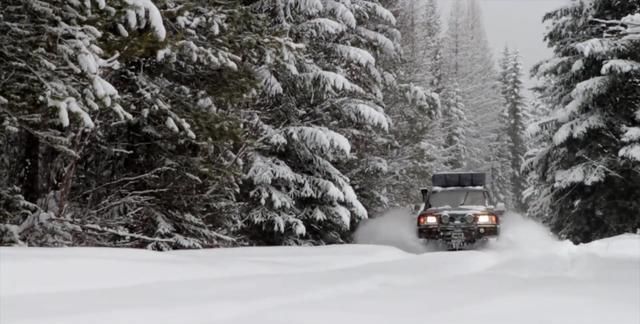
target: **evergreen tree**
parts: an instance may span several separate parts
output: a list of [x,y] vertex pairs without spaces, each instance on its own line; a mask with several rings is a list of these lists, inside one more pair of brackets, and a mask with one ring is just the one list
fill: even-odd
[[[292,3],[276,0],[260,2],[257,8],[275,20],[272,30],[290,36],[281,38],[285,51],[283,55],[267,54],[259,68],[264,77],[266,96],[258,102],[257,113],[251,126],[261,137],[260,145],[247,164],[243,191],[248,199],[249,208],[245,231],[253,240],[270,244],[324,243],[345,241],[351,226],[367,216],[367,211],[357,196],[350,179],[338,167],[346,163],[349,170],[365,170],[369,161],[349,160],[352,156],[360,158],[367,148],[366,144],[375,128],[386,130],[390,123],[384,111],[383,90],[394,83],[394,75],[383,68],[386,61],[392,61],[397,54],[399,34],[393,27],[396,18],[386,9],[375,1],[355,1],[347,4],[333,1]],[[357,130],[354,125],[362,125]]]
[[553,124],[549,118],[551,111],[549,107],[551,103],[546,103],[544,98],[540,97],[535,97],[529,106],[526,136],[527,148],[524,159],[522,170],[526,180],[526,189],[522,194],[527,206],[527,216],[536,219],[545,219],[550,212],[548,203],[550,200],[550,187],[539,185],[538,176],[533,167],[539,163],[536,159],[545,148],[548,142],[552,140],[550,130]]
[[509,121],[508,125],[507,134],[509,138],[509,144],[510,161],[512,172],[510,181],[513,187],[512,195],[514,204],[513,206],[516,211],[526,211],[526,206],[524,203],[523,194],[525,187],[525,179],[521,172],[523,159],[526,152],[525,137],[526,108],[525,99],[522,94],[522,86],[523,88],[520,56],[516,50],[511,57],[511,61],[509,67],[508,81],[506,90],[507,96]]
[[403,36],[402,39],[403,61],[400,67],[398,78],[402,82],[438,92],[442,76],[442,40],[440,15],[437,4],[437,0],[429,0],[423,4],[418,1],[413,0],[400,2],[400,7],[397,11],[399,24],[398,28]]
[[434,125],[439,121],[439,113],[440,103],[437,94],[426,92],[423,88],[411,85],[406,91],[410,91],[405,96],[392,100],[393,104],[389,104],[388,108],[394,121],[394,126],[386,143],[387,149],[384,155],[386,162],[386,171],[383,178],[377,178],[377,185],[386,188],[388,197],[388,206],[405,207],[421,201],[420,188],[427,185],[431,175],[438,166],[438,155],[435,151],[441,149],[437,142],[438,138],[432,138],[429,133],[435,129]]
[[[0,85],[0,240],[2,244],[141,247],[159,250],[253,244],[317,244],[345,242],[358,221],[390,205],[406,204],[417,199],[419,184],[405,185],[415,178],[426,178],[434,167],[432,129],[438,115],[439,96],[425,90],[423,85],[439,83],[426,74],[412,82],[401,73],[401,39],[394,16],[388,9],[394,2],[361,1],[339,2],[330,0],[293,2],[279,0],[216,2],[201,0],[144,0],[74,1],[50,0],[8,1],[0,13]],[[437,50],[436,42],[439,25],[433,25],[425,40],[416,44],[416,56],[428,70],[440,71]],[[427,24],[435,24],[435,6],[425,13]]]
[[544,144],[526,164],[536,181],[538,203],[532,204],[549,212],[541,217],[554,232],[575,242],[586,242],[599,238],[626,232],[635,232],[640,225],[637,215],[640,208],[637,197],[640,193],[640,165],[638,139],[640,86],[638,82],[640,69],[639,15],[640,4],[633,1],[596,0],[587,2],[578,1],[550,13],[544,18],[552,24],[546,37],[548,42],[554,49],[555,57],[540,64],[536,69],[538,74],[547,78],[548,82],[541,90],[542,99],[551,104],[552,116],[539,122],[539,138]]
[[[502,131],[498,138],[499,146],[504,146],[507,151],[506,160],[509,165],[504,167],[498,172],[509,178],[499,180],[502,185],[509,190],[502,194],[515,210],[523,212],[526,208],[523,202],[523,193],[525,185],[525,178],[520,174],[522,166],[522,160],[527,149],[524,142],[525,132],[525,108],[524,98],[521,93],[522,89],[520,56],[517,51],[510,52],[506,47],[501,63],[502,70],[500,76],[501,92],[504,98],[505,110],[501,117]],[[505,157],[502,152],[503,148],[499,147],[496,155],[500,158]]]
[[[261,18],[239,3],[220,4],[186,0],[165,2],[158,8],[149,1],[84,2],[65,7],[58,1],[33,1],[12,5],[3,13],[0,25],[3,31],[3,63],[13,66],[22,62],[40,62],[35,68],[25,69],[17,75],[25,82],[13,82],[2,94],[3,139],[15,154],[0,154],[2,162],[16,173],[0,172],[0,214],[4,240],[32,245],[89,245],[143,247],[158,249],[209,247],[242,243],[232,237],[238,206],[236,199],[242,155],[250,145],[238,119],[258,84],[249,64],[261,57],[260,48],[279,45],[256,46],[256,41],[273,40],[260,25]],[[17,29],[14,19],[25,23],[25,17],[31,23]],[[163,21],[169,21],[172,28],[166,31]],[[33,48],[27,52],[15,48]],[[16,81],[16,74],[6,75]]]
[[70,233],[77,229],[71,221],[71,211],[68,204],[73,192],[73,185],[79,162],[94,136],[111,123],[133,119],[132,113],[123,108],[114,85],[107,80],[109,72],[118,68],[117,55],[107,56],[107,47],[115,46],[114,51],[123,50],[117,43],[103,42],[104,26],[116,25],[120,21],[129,20],[128,31],[144,30],[151,39],[164,41],[166,33],[157,8],[149,1],[113,1],[108,4],[103,1],[68,2],[54,0],[34,1],[4,1],[0,24],[0,41],[3,45],[0,51],[0,68],[3,72],[0,119],[6,138],[12,146],[8,160],[15,172],[4,174],[0,184],[2,191],[3,218],[0,222],[15,242],[42,245],[58,245],[71,244],[73,239]]
[[[511,168],[508,147],[505,142],[506,134],[496,134],[494,143],[491,144],[490,148],[494,155],[494,159],[489,170],[489,178],[490,176],[488,187],[495,203],[499,202],[504,203],[508,206],[514,206],[512,194],[513,187],[511,184]],[[505,119],[507,118],[501,115],[501,118]]]
[[418,84],[426,89],[430,89],[439,94],[442,92],[443,74],[443,62],[442,55],[443,45],[441,19],[437,3],[437,0],[428,0],[425,7],[420,30],[418,31],[421,41],[422,56],[425,62],[423,67],[417,69],[421,74],[421,83]]
[[395,28],[395,17],[376,1],[335,2],[331,1],[286,2],[272,1],[214,3],[202,0],[164,0],[158,8],[149,0],[87,1],[66,6],[59,0],[36,1],[12,2],[0,18],[3,83],[11,84],[0,98],[3,149],[0,177],[0,221],[3,241],[36,245],[105,245],[170,249],[242,244],[323,243],[344,241],[357,221],[368,216],[358,194],[372,206],[387,199],[380,175],[385,172],[385,143],[392,141],[393,135],[377,136],[389,130],[392,122],[385,112],[385,96],[405,99],[410,105],[424,109],[438,100],[411,84],[397,84],[396,68],[400,58],[399,33]]
[[445,68],[444,79],[444,87],[449,89],[448,94],[458,87],[469,124],[465,127],[467,135],[463,140],[468,150],[466,166],[471,169],[483,169],[490,165],[493,158],[488,147],[500,126],[497,122],[499,118],[500,97],[495,81],[498,77],[494,67],[494,61],[486,37],[480,8],[476,0],[456,0],[452,7],[445,38],[443,59]]
[[445,166],[450,170],[454,171],[456,170],[461,171],[467,167],[468,159],[468,150],[465,141],[468,124],[465,112],[465,108],[459,87],[454,83],[454,88],[445,94],[445,101],[443,109],[443,128],[446,134],[444,145]]
[[[421,200],[420,188],[426,185],[438,162],[437,150],[442,147],[434,136],[438,131],[436,126],[439,121],[439,95],[434,92],[435,86],[431,72],[436,69],[437,61],[435,46],[439,37],[440,24],[436,4],[432,1],[423,6],[417,1],[399,2],[397,13],[399,17],[399,29],[402,35],[403,58],[399,64],[395,64],[397,73],[397,87],[390,88],[385,95],[387,110],[394,122],[390,134],[381,143],[383,147],[382,161],[386,161],[384,172],[378,177],[372,176],[368,178],[378,180],[369,184],[377,188],[384,188],[387,199],[383,207],[412,205]],[[380,212],[387,208],[380,208],[375,212]]]
[[419,14],[419,10],[420,4],[415,0],[410,0],[406,1],[402,1],[398,3],[399,7],[396,11],[398,18],[398,28],[403,36],[401,40],[403,55],[400,72],[398,74],[398,78],[408,83],[419,84],[421,75],[419,75],[424,68],[424,54],[421,48],[422,40],[419,34],[422,29],[421,18]]
[[500,71],[498,80],[500,87],[501,93],[504,100],[506,100],[507,94],[507,87],[509,76],[509,71],[511,60],[512,53],[507,45],[503,51],[502,56],[499,62]]
[[[102,146],[115,148],[114,152],[97,150],[83,162],[83,171],[94,175],[78,182],[80,186],[97,189],[83,192],[79,196],[86,198],[87,222],[99,226],[99,231],[113,233],[115,228],[121,237],[128,237],[130,233],[144,235],[145,240],[120,241],[133,247],[140,245],[155,249],[196,248],[237,244],[230,224],[239,213],[236,195],[243,152],[249,144],[242,138],[249,136],[240,126],[241,111],[251,91],[255,91],[256,81],[249,64],[257,59],[261,47],[251,44],[258,39],[270,39],[260,29],[258,17],[238,3],[212,4],[207,1],[165,1],[159,9],[165,20],[172,28],[165,43],[159,44],[143,40],[120,56],[122,67],[110,77],[117,83],[123,105],[134,107],[143,112],[141,116],[104,132],[99,139]],[[204,76],[210,81],[200,82]]]

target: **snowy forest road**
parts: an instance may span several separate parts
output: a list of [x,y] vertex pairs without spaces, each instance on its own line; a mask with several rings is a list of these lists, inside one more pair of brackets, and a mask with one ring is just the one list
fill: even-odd
[[552,239],[545,230],[532,222],[515,217],[505,224],[503,239],[487,250],[412,254],[390,246],[354,245],[314,247],[241,248],[160,253],[140,250],[85,248],[44,249],[0,248],[0,324],[34,323],[61,324],[90,323],[181,323],[259,323],[263,324],[290,323],[320,324],[333,323],[448,323],[532,323],[595,323],[640,324],[640,236],[630,234],[578,246]]

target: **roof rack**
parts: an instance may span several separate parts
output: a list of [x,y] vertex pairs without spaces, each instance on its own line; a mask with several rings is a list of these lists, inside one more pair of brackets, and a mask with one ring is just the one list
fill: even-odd
[[432,175],[432,185],[435,187],[458,187],[481,186],[486,186],[486,173],[437,173]]

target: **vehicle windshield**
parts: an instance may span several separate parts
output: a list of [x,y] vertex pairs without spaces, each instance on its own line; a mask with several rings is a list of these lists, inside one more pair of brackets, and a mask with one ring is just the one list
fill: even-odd
[[442,207],[447,206],[456,207],[465,205],[484,206],[486,203],[484,192],[475,190],[474,191],[464,190],[446,190],[434,192],[430,195],[429,200],[429,205],[432,207]]

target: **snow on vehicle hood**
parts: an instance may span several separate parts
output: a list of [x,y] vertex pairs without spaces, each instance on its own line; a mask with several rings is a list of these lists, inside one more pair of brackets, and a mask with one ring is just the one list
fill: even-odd
[[486,189],[482,186],[467,186],[447,187],[442,187],[434,186],[436,187],[432,187],[432,192],[450,191],[465,190],[474,190],[481,191]]
[[472,205],[463,205],[454,208],[450,206],[446,206],[434,207],[428,209],[428,211],[432,211],[440,213],[445,213],[443,212],[452,213],[465,213],[485,211],[493,208],[492,206]]

